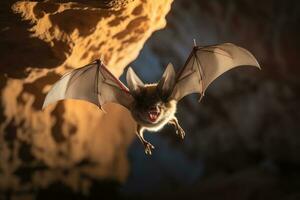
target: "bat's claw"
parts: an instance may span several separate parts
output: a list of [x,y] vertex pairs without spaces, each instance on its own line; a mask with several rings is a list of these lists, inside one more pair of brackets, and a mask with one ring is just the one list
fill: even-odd
[[155,148],[151,143],[147,142],[144,143],[145,149],[145,154],[150,155],[152,155],[152,151],[151,150]]
[[180,126],[177,131],[176,129],[176,134],[180,136],[182,140],[183,138],[184,140],[185,134],[185,132]]

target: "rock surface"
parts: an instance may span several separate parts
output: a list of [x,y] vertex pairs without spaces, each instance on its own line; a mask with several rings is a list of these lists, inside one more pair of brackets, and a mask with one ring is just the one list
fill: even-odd
[[92,185],[92,180],[105,179],[124,181],[128,174],[127,149],[135,135],[134,131],[135,125],[128,112],[120,106],[108,104],[105,108],[110,111],[105,115],[95,106],[85,102],[70,100],[53,105],[41,111],[44,98],[51,85],[66,71],[82,66],[98,58],[102,59],[116,76],[120,76],[127,65],[136,58],[145,42],[153,32],[164,27],[166,23],[165,17],[170,9],[172,0],[153,1],[149,0],[137,1],[120,1],[113,1],[5,1],[1,1],[0,22],[0,66],[1,71],[0,82],[1,93],[0,128],[0,190],[17,194],[21,191],[30,196],[32,191],[47,187],[58,182],[63,183],[74,191],[88,193]]
[[[190,50],[194,37],[200,45],[224,42],[233,42],[250,50],[258,59],[262,67],[261,72],[251,68],[238,69],[228,73],[211,85],[200,105],[192,98],[187,98],[180,103],[177,115],[187,134],[184,141],[179,140],[171,127],[163,129],[160,134],[145,135],[156,147],[151,159],[145,156],[138,140],[132,144],[134,125],[128,114],[122,107],[108,105],[109,113],[105,116],[92,105],[78,101],[68,101],[51,106],[44,111],[39,109],[50,86],[66,71],[83,65],[101,56],[115,75],[119,76],[126,65],[134,59],[151,33],[165,25],[165,16],[170,8],[171,1],[126,1],[107,0],[91,1],[76,0],[72,2],[52,0],[44,2],[0,2],[0,25],[0,68],[1,72],[0,81],[1,96],[0,179],[0,191],[7,196],[30,198],[34,193],[38,199],[55,199],[58,193],[62,199],[79,198],[104,199],[120,197],[120,193],[135,197],[186,199],[227,199],[240,200],[275,199],[299,199],[300,178],[299,163],[300,99],[299,64],[298,55],[300,51],[299,30],[299,21],[300,4],[295,1],[242,0],[238,1],[175,0],[167,17],[167,28],[153,35],[146,43],[140,56],[132,65],[145,81],[152,82],[158,80],[166,64],[171,61],[177,68],[181,66]],[[126,182],[120,187],[121,181]]]

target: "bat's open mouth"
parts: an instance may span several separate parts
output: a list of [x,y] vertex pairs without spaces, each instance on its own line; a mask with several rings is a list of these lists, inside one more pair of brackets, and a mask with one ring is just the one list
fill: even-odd
[[160,111],[158,109],[154,108],[155,109],[150,109],[152,110],[148,111],[148,117],[151,122],[155,122],[157,119],[160,113]]

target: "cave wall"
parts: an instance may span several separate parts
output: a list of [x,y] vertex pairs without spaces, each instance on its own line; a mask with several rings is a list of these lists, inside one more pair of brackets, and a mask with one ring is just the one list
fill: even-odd
[[[192,0],[179,0],[173,3],[172,10],[167,18],[168,22],[166,29],[154,34],[147,43],[140,56],[136,61],[136,69],[140,66],[151,67],[146,61],[153,60],[158,63],[158,69],[162,71],[167,63],[171,61],[177,69],[181,67],[190,51],[193,44],[192,38],[196,39],[198,45],[205,45],[229,42],[237,44],[247,49],[254,54],[262,67],[261,72],[255,69],[247,68],[233,70],[216,80],[208,89],[205,97],[199,105],[191,99],[187,99],[183,104],[183,109],[178,114],[183,116],[187,127],[194,133],[194,137],[188,147],[209,157],[219,156],[223,153],[230,157],[232,153],[245,148],[245,154],[261,152],[264,159],[281,162],[288,162],[299,164],[300,160],[297,154],[300,142],[299,133],[300,127],[298,123],[299,117],[299,77],[300,73],[297,55],[300,51],[299,28],[299,16],[300,4],[295,2],[290,3],[275,1],[271,4],[268,0],[260,2],[247,0],[228,2],[224,3],[220,1],[207,2],[203,0],[196,3]],[[152,77],[156,79],[161,75],[159,71],[158,76]],[[281,148],[282,144],[290,149]],[[227,159],[226,165],[230,163]]]
[[[299,112],[299,61],[297,57],[300,51],[299,30],[299,4],[294,1],[256,1],[249,0],[229,1],[186,0],[166,1],[134,0],[65,1],[12,1],[0,1],[0,88],[1,93],[0,122],[0,197],[31,198],[34,194],[43,199],[57,193],[64,199],[72,197],[82,198],[78,193],[97,198],[109,198],[120,193],[119,182],[126,182],[121,188],[121,192],[134,196],[141,195],[150,199],[161,197],[165,198],[230,199],[299,199],[299,162]],[[136,140],[132,146],[134,125],[127,112],[121,107],[109,104],[105,109],[111,111],[105,115],[93,105],[79,101],[66,101],[50,106],[44,111],[40,110],[44,98],[53,83],[66,71],[79,67],[101,56],[116,76],[121,75],[125,66],[135,59],[143,46],[143,50],[133,66],[143,79],[152,82],[159,79],[166,64],[171,61],[177,69],[184,63],[193,43],[194,37],[199,45],[225,42],[233,42],[250,50],[258,59],[262,67],[261,72],[254,69],[238,69],[227,74],[211,85],[200,105],[193,98],[187,98],[180,102],[177,115],[187,134],[184,141],[179,140],[172,128],[166,127],[157,135],[145,135],[157,147],[151,158],[145,157],[142,146]],[[144,44],[152,32],[165,26],[165,17],[172,3],[172,9],[167,18],[167,28],[156,33]]]
[[[186,132],[186,136],[183,142],[176,137],[172,128],[166,128],[162,130],[159,136],[147,136],[156,148],[151,161],[141,158],[138,144],[132,148],[129,154],[134,165],[127,189],[133,194],[142,191],[151,199],[161,197],[170,199],[174,198],[207,199],[255,199],[299,199],[300,177],[300,139],[299,135],[300,129],[300,78],[300,63],[297,57],[300,51],[299,28],[300,3],[295,1],[284,2],[263,0],[259,1],[247,0],[229,1],[217,0],[213,1],[201,0],[176,0],[172,5],[172,9],[168,15],[166,28],[156,33],[148,40],[139,57],[133,64],[134,70],[144,75],[143,80],[154,81],[159,79],[169,61],[178,69],[183,65],[192,47],[194,37],[199,45],[208,45],[225,42],[231,42],[239,45],[251,51],[261,65],[262,71],[250,67],[238,68],[228,72],[216,80],[206,91],[205,97],[198,103],[198,96],[188,97],[179,102],[177,116],[179,121]],[[130,187],[132,183],[148,182],[142,186]],[[140,174],[148,174],[156,178],[149,179]],[[139,162],[144,165],[153,167],[140,167]]]
[[166,23],[165,16],[169,12],[172,0],[153,1],[149,0],[137,1],[126,1],[1,1],[0,12],[0,68],[1,72],[0,79],[1,104],[0,115],[0,190],[5,192],[9,191],[14,193],[22,192],[29,195],[34,191],[60,181],[75,191],[88,192],[91,186],[91,180],[100,179],[111,179],[121,182],[125,180],[128,174],[129,166],[126,154],[128,147],[135,136],[134,131],[135,125],[128,112],[123,107],[111,104],[104,108],[109,111],[106,115],[95,106],[85,102],[72,100],[60,102],[41,111],[42,103],[51,86],[65,72],[82,66],[100,57],[116,76],[120,76],[127,65],[137,57],[145,42],[153,32],[164,27]]

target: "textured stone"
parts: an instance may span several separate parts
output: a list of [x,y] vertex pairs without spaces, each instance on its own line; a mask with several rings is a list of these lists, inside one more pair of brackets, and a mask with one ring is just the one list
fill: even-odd
[[[70,100],[53,105],[41,111],[44,98],[51,85],[65,72],[82,66],[98,58],[102,59],[116,76],[120,76],[127,65],[136,58],[145,42],[153,32],[164,27],[166,23],[165,17],[170,9],[172,0],[154,1],[147,0],[139,1],[42,1],[32,1],[2,2],[1,11],[1,28],[0,59],[1,71],[0,86],[1,90],[0,159],[0,190],[23,191],[30,191],[34,188],[44,188],[53,183],[59,181],[76,191],[87,192],[91,185],[91,180],[108,178],[120,181],[124,181],[128,173],[127,149],[135,135],[134,131],[135,125],[128,111],[120,106],[109,104],[104,108],[108,111],[106,115],[92,104],[80,101]],[[108,3],[107,9],[103,9],[104,2]]]

